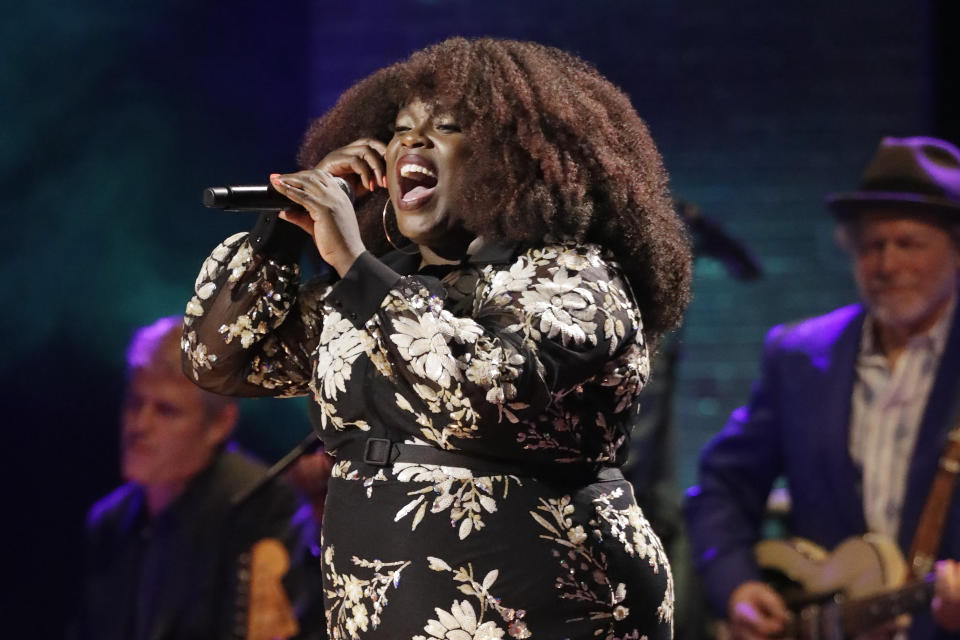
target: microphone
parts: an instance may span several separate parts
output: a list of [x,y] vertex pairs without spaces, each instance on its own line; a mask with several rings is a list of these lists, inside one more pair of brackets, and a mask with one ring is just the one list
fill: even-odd
[[742,242],[732,236],[715,220],[702,214],[697,204],[677,199],[675,205],[679,216],[687,226],[694,240],[694,257],[702,255],[708,256],[718,260],[723,264],[730,275],[739,280],[753,280],[763,276],[763,267],[759,261]]
[[[202,199],[203,205],[209,208],[216,208],[231,211],[278,211],[288,209],[302,209],[302,207],[274,189],[272,185],[237,185],[206,188],[203,192]],[[352,186],[344,178],[333,176],[337,183],[350,199],[351,203],[355,203],[355,195]]]

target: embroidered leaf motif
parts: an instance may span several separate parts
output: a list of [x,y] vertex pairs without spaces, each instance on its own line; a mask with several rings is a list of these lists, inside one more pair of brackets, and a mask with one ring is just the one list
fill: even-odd
[[530,514],[538,523],[549,531],[555,536],[559,537],[561,535],[557,529],[542,517],[536,513],[531,511]]
[[499,573],[497,569],[489,571],[485,577],[482,583],[484,589],[489,589],[493,584],[497,578]]
[[396,513],[394,520],[396,522],[406,516],[407,514],[424,500],[424,498],[422,495],[417,498],[411,501]]

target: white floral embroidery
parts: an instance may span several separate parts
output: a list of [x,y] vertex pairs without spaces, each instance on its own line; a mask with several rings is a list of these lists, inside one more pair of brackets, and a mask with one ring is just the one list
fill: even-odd
[[[543,539],[551,541],[556,547],[553,552],[561,570],[555,580],[555,586],[561,599],[573,600],[585,603],[594,607],[587,616],[568,619],[569,622],[587,620],[608,621],[606,629],[596,629],[595,634],[603,634],[606,640],[616,640],[615,623],[627,619],[630,614],[629,608],[623,604],[628,596],[625,583],[612,584],[608,576],[606,555],[588,543],[588,537],[582,525],[573,523],[574,507],[569,496],[564,496],[559,499],[541,499],[536,511],[531,511],[530,515],[547,533],[539,535]],[[669,598],[672,607],[672,587],[669,591]]]
[[342,317],[336,312],[330,312],[325,321],[317,350],[316,373],[316,385],[323,402],[331,402],[337,400],[339,392],[346,393],[346,382],[351,379],[352,365],[360,355],[373,349],[373,341],[367,332],[356,329],[350,321]]
[[343,460],[335,462],[331,471],[331,477],[349,480],[360,480],[359,470],[352,469],[352,461]]
[[227,269],[230,273],[227,282],[231,284],[236,283],[246,272],[249,266],[253,261],[253,252],[249,242],[244,242],[239,246],[227,265]]
[[537,329],[546,334],[546,338],[551,339],[559,335],[565,347],[571,340],[576,346],[586,343],[597,345],[596,331],[597,325],[592,320],[597,314],[592,292],[582,286],[583,282],[579,275],[569,276],[564,269],[557,269],[554,273],[552,279],[538,278],[532,289],[525,290],[521,295],[520,303],[529,313],[539,318]]
[[504,630],[492,621],[483,621],[488,609],[493,609],[507,625],[509,636],[520,640],[533,637],[524,619],[526,614],[524,610],[510,608],[502,605],[500,599],[494,596],[490,591],[499,576],[499,570],[494,569],[486,573],[482,581],[475,580],[473,564],[454,569],[441,558],[429,556],[428,560],[430,569],[439,572],[450,572],[454,581],[459,583],[458,590],[465,595],[475,597],[479,608],[479,615],[468,600],[454,601],[449,612],[435,607],[436,620],[430,618],[423,630],[431,636],[414,636],[411,640],[429,640],[435,638],[447,640],[496,640],[504,637]]
[[[424,629],[431,638],[447,640],[498,640],[504,637],[504,631],[493,622],[489,621],[478,624],[476,613],[470,603],[466,600],[454,601],[449,612],[439,608],[435,608],[437,620],[430,619]],[[413,640],[428,640],[423,636],[414,636]]]
[[[219,288],[218,282],[224,272],[229,272],[225,283],[229,288],[252,270],[257,271],[256,284],[251,284],[251,289],[255,294],[245,312],[220,325],[217,331],[223,338],[223,342],[228,345],[237,339],[242,349],[249,349],[283,321],[292,306],[299,275],[299,267],[295,265],[282,265],[269,260],[257,262],[245,234],[236,234],[217,247],[205,261],[195,284],[195,294],[187,304],[185,316],[185,327],[192,327],[196,319],[205,315],[203,302],[212,298]],[[201,369],[211,369],[216,360],[215,351],[198,339],[196,332],[182,341],[183,350],[193,367],[194,378],[198,378]],[[278,386],[270,377],[265,377],[266,384]],[[257,372],[253,372],[253,379],[258,381]]]
[[534,262],[525,257],[521,257],[518,261],[511,265],[509,269],[493,272],[491,268],[487,268],[486,275],[490,278],[489,289],[486,294],[492,298],[507,293],[522,293],[529,287],[537,272]]
[[334,548],[331,544],[324,551],[324,588],[326,596],[328,627],[332,640],[359,640],[359,632],[379,628],[383,611],[389,602],[387,593],[390,586],[398,588],[402,571],[410,564],[409,560],[385,563],[379,560],[368,561],[354,556],[351,560],[356,567],[369,570],[365,578],[338,572],[334,563]]
[[448,388],[452,380],[459,380],[459,372],[454,358],[450,352],[447,342],[454,334],[454,328],[442,318],[432,315],[423,315],[414,318],[402,317],[395,319],[392,325],[395,332],[390,335],[390,340],[397,345],[401,357],[408,362],[414,373],[418,376],[433,381],[443,388]]
[[201,369],[211,370],[217,359],[216,354],[209,354],[206,345],[198,342],[196,332],[185,328],[181,341],[181,349],[188,359],[191,365],[191,371],[195,379],[199,378],[199,373]]
[[[224,269],[227,258],[232,256],[234,251],[248,235],[245,231],[233,235],[219,244],[205,260],[201,268],[194,285],[197,292],[206,285],[217,280]],[[210,296],[201,296],[200,299],[206,299]]]
[[601,386],[613,388],[617,403],[611,413],[619,413],[631,406],[649,378],[650,370],[650,363],[646,347],[642,342],[629,345],[621,356],[606,363],[603,371],[598,378]]
[[[603,494],[594,500],[597,515],[609,526],[611,533],[624,547],[628,555],[647,560],[654,574],[658,574],[662,570],[666,572],[667,588],[663,600],[658,608],[658,616],[661,622],[672,620],[674,609],[674,590],[672,574],[667,556],[659,539],[637,505],[633,501],[626,508],[616,508],[611,501],[621,498],[624,493],[620,486],[609,493]],[[594,526],[598,526],[597,521],[590,521]]]
[[[450,442],[450,438],[471,438],[476,430],[479,417],[473,409],[469,399],[462,391],[459,384],[450,389],[435,389],[425,384],[414,383],[412,388],[418,398],[423,401],[430,413],[415,410],[408,399],[396,392],[395,399],[398,408],[415,416],[415,421],[420,427],[420,433],[427,442],[432,442],[444,449],[454,448]],[[434,415],[450,421],[442,428],[437,428],[433,418]]]
[[[314,392],[321,428],[333,442],[344,442],[342,431],[389,431],[428,446],[451,450],[487,450],[491,455],[575,463],[613,461],[624,447],[626,419],[650,371],[639,314],[617,264],[597,246],[558,242],[527,250],[507,264],[462,265],[449,271],[440,289],[435,281],[417,275],[402,277],[363,325],[356,328],[325,289],[296,286],[299,276],[293,265],[279,265],[252,250],[243,233],[220,245],[204,264],[193,295],[187,305],[184,350],[195,376],[216,384],[226,363],[242,362],[242,381],[281,394]],[[459,541],[480,540],[495,527],[500,535],[516,524],[518,532],[551,546],[560,570],[553,592],[576,611],[574,620],[596,620],[598,640],[640,640],[626,586],[608,577],[607,559],[593,540],[599,528],[632,550],[634,560],[656,558],[660,581],[669,569],[645,534],[643,518],[610,493],[609,503],[597,502],[592,521],[574,519],[569,502],[544,500],[520,523],[508,517],[508,488],[532,500],[537,485],[511,476],[478,477],[464,468],[405,463],[371,471],[369,466],[338,459],[332,476],[359,484],[359,495],[388,494],[387,525],[402,535],[420,534],[436,517],[451,524]],[[475,580],[472,565],[454,570],[437,558],[430,558],[430,569],[451,572],[460,596],[419,609],[416,626],[422,640],[480,640],[530,637],[522,610],[505,608],[490,592],[499,573],[493,569]],[[377,627],[390,587],[409,563],[354,559],[349,573],[336,572],[332,547],[323,547],[330,555],[324,566],[333,640],[364,638]],[[672,592],[659,607],[662,621],[672,615]],[[504,598],[524,597],[504,589]],[[416,585],[428,592],[433,582]]]
[[[414,498],[396,512],[394,521],[400,521],[416,509],[411,525],[411,531],[415,529],[427,513],[438,514],[449,511],[450,526],[458,528],[458,536],[462,541],[473,532],[485,528],[484,514],[493,514],[498,510],[494,493],[495,485],[503,484],[501,499],[506,499],[511,481],[521,487],[521,480],[514,476],[484,476],[476,477],[468,470],[463,468],[424,464],[396,463],[393,467],[393,475],[400,481],[426,482],[432,484],[406,494]],[[427,499],[430,494],[434,496],[432,500]]]

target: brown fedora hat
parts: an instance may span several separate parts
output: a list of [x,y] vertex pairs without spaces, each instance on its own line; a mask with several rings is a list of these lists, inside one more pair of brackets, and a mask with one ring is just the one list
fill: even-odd
[[915,137],[901,138],[885,137],[862,175],[858,191],[827,196],[826,203],[835,216],[842,218],[879,205],[891,205],[919,213],[935,213],[960,215],[960,149],[947,142],[933,137]]

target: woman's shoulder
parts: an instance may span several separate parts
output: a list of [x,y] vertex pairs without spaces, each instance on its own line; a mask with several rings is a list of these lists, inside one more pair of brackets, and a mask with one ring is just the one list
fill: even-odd
[[592,269],[604,272],[619,271],[620,267],[612,252],[597,243],[577,240],[570,238],[548,236],[538,243],[531,245],[514,245],[509,258],[486,265],[493,270],[514,270],[532,267],[556,271],[560,267],[567,273],[588,271]]
[[479,281],[484,297],[506,296],[512,298],[524,292],[523,300],[539,293],[556,304],[555,295],[579,296],[589,301],[615,302],[618,307],[634,307],[629,284],[622,270],[611,252],[599,244],[560,238],[547,238],[535,246],[518,247],[512,259],[496,264],[488,264],[483,267]]

